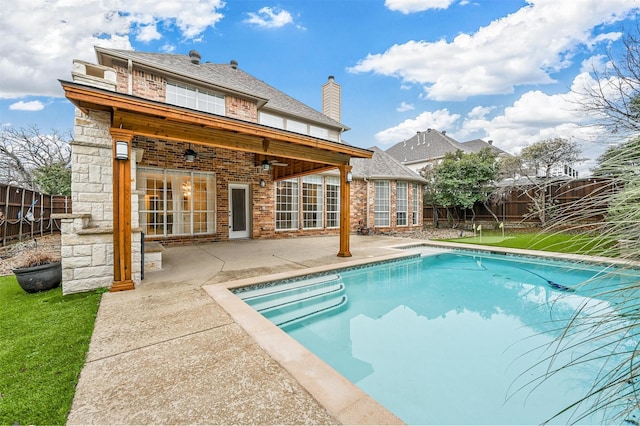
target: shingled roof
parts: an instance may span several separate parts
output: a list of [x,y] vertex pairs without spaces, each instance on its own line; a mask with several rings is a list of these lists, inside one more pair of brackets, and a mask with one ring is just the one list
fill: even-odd
[[462,144],[444,133],[434,129],[429,129],[426,131],[419,132],[411,138],[397,143],[385,151],[394,158],[404,164],[439,159],[444,157],[446,153],[460,150],[466,153],[477,152],[486,147],[490,147],[500,153],[506,152],[480,139],[476,139]]
[[332,119],[247,73],[238,68],[237,62],[233,61],[227,64],[216,64],[208,62],[200,63],[194,63],[188,55],[180,54],[153,53],[95,47],[100,65],[111,66],[114,57],[125,61],[130,60],[139,65],[181,77],[185,80],[213,87],[225,92],[231,92],[255,99],[267,109],[302,118],[309,121],[340,130],[346,130],[350,129],[341,123]]
[[374,146],[368,149],[374,152],[372,159],[366,159],[352,158],[350,162],[353,168],[352,171],[353,175],[358,178],[385,179],[411,181],[426,184],[426,180],[379,148]]

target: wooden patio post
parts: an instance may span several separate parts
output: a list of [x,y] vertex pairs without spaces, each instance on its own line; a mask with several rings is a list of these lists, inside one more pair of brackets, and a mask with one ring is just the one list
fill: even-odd
[[339,165],[340,175],[340,249],[337,256],[342,257],[351,257],[350,246],[350,179],[352,166],[348,165]]
[[131,218],[131,169],[130,162],[133,131],[122,129],[112,128],[110,131],[113,142],[113,229],[114,255],[114,280],[110,291],[130,290],[135,288],[132,278],[132,254],[131,243],[132,239]]

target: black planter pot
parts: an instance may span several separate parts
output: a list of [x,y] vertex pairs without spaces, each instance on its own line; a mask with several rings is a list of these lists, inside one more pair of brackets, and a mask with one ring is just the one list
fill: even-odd
[[62,278],[62,273],[61,262],[56,262],[33,267],[21,268],[12,269],[21,288],[28,293],[33,293],[47,290],[55,288],[60,285]]

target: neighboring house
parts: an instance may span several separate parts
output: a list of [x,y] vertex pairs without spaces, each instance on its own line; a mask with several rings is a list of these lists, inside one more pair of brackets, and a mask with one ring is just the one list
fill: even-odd
[[367,228],[375,232],[401,232],[422,228],[423,196],[423,186],[428,182],[416,173],[377,147],[372,147],[373,155],[372,159],[363,159],[355,158],[351,160],[353,177],[351,201],[352,227],[355,221],[361,228]]
[[[109,286],[114,291],[134,288],[141,278],[142,239],[170,245],[241,238],[275,238],[299,235],[340,234],[338,256],[349,256],[349,234],[359,225],[350,218],[352,184],[348,182],[353,160],[372,158],[372,151],[351,146],[343,142],[341,133],[349,128],[340,122],[340,87],[331,76],[322,89],[324,114],[314,110],[241,70],[235,60],[225,64],[202,63],[199,53],[193,51],[188,55],[149,53],[109,49],[97,47],[98,64],[74,60],[73,81],[61,81],[66,97],[77,107],[72,148],[72,183],[73,215],[62,215],[63,292],[68,293]],[[389,204],[390,224],[403,222],[404,209]],[[417,209],[412,204],[406,212],[413,214]],[[389,193],[389,202],[398,204]],[[412,186],[406,194],[415,193]]]
[[396,144],[385,151],[394,158],[415,172],[418,173],[426,167],[434,167],[442,161],[447,153],[453,153],[459,150],[466,153],[478,152],[484,148],[490,148],[496,151],[500,155],[511,155],[493,145],[492,141],[486,142],[480,139],[476,139],[468,142],[461,143],[446,135],[446,131],[440,131],[433,129],[427,129],[427,131],[420,131],[412,137]]

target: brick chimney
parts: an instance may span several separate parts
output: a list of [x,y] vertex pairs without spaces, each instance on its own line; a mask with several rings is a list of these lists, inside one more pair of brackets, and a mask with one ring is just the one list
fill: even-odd
[[329,76],[327,82],[322,87],[322,113],[334,120],[340,122],[341,120],[341,86],[334,81],[334,76]]

